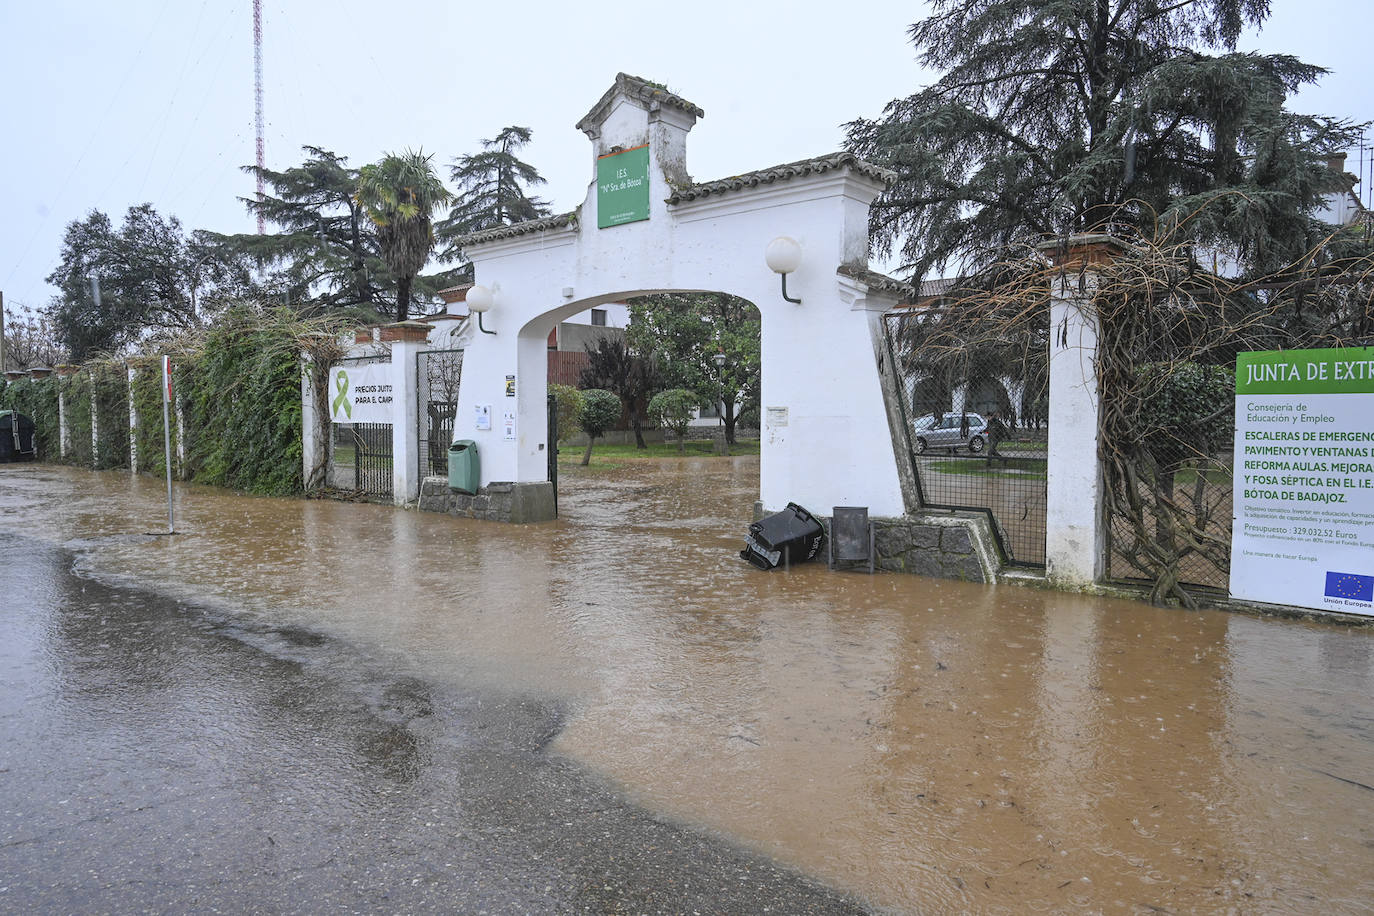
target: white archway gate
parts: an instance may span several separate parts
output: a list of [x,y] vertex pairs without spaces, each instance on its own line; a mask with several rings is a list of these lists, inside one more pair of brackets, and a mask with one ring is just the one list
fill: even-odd
[[[546,411],[547,336],[556,323],[599,304],[665,291],[723,291],[747,299],[759,308],[762,320],[762,390],[761,505],[770,512],[793,500],[824,516],[836,505],[868,506],[874,516],[900,516],[904,503],[880,375],[881,314],[896,303],[896,286],[867,271],[868,208],[890,176],[844,152],[707,183],[693,183],[686,171],[686,136],[703,112],[693,104],[645,80],[622,74],[577,126],[593,141],[593,165],[599,173],[578,211],[478,233],[463,241],[478,283],[494,292],[491,308],[481,319],[488,334],[476,334],[465,352],[454,438],[477,442],[482,486],[513,494],[524,507],[514,521],[552,517],[552,502],[542,509],[548,462]],[[784,302],[778,277],[764,264],[764,249],[777,236],[790,236],[802,246],[801,266],[787,278],[787,293],[802,303]]]

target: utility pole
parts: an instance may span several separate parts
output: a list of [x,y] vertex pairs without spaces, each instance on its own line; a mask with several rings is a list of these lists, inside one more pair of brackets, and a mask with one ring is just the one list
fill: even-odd
[[0,291],[0,374],[2,374],[6,366],[6,350],[5,327],[3,291]]

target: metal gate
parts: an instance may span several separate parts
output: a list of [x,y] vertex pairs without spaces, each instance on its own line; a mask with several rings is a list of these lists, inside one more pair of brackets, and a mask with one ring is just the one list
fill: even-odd
[[421,479],[432,476],[447,476],[447,457],[452,438],[460,385],[463,349],[424,351],[417,353],[417,414],[419,475]]
[[[336,489],[351,491],[359,497],[371,499],[391,499],[394,491],[392,428],[389,424],[373,423],[334,423],[330,440],[330,455],[327,485]],[[356,365],[390,362],[390,357],[386,355],[338,359],[337,364]]]
[[917,488],[916,503],[926,508],[985,512],[1008,563],[1043,568],[1045,561],[1048,413],[1048,339],[1042,347],[986,348],[957,351],[924,349],[920,344],[921,310],[904,310],[883,316],[888,356],[896,370],[904,439]]

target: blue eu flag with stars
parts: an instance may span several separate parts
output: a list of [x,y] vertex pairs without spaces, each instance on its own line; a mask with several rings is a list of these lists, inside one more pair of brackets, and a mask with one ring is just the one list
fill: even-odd
[[1365,601],[1374,601],[1374,576],[1328,571],[1326,575],[1325,596],[1330,597],[1351,599]]

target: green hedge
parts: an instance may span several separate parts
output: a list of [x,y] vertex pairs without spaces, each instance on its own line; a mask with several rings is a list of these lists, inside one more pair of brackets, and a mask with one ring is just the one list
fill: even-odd
[[92,463],[91,411],[93,386],[90,373],[84,370],[60,380],[69,433],[69,449],[66,459],[68,463],[83,467],[90,467]]
[[[130,398],[139,417],[134,433],[138,471],[161,475],[164,465],[162,417],[161,354],[172,352],[174,394],[184,418],[186,461],[179,474],[184,479],[261,494],[286,495],[303,491],[302,456],[301,349],[307,347],[316,355],[315,389],[322,390],[329,363],[338,356],[340,321],[325,319],[303,320],[284,307],[262,311],[248,305],[229,310],[211,327],[180,338],[173,344],[152,345],[127,360],[101,360],[66,378],[26,379],[0,386],[0,403],[34,418],[40,461],[59,461],[57,391],[62,387],[71,441],[67,462],[79,466],[92,467],[91,417],[97,415],[98,468],[130,467]],[[171,414],[173,455],[177,450],[176,413]],[[129,366],[136,370],[132,385],[128,377]]]
[[192,477],[200,482],[265,494],[299,493],[302,489],[302,418],[299,328],[288,313],[277,312],[264,316],[242,316],[207,332],[199,352],[175,373],[186,400],[187,464]]

